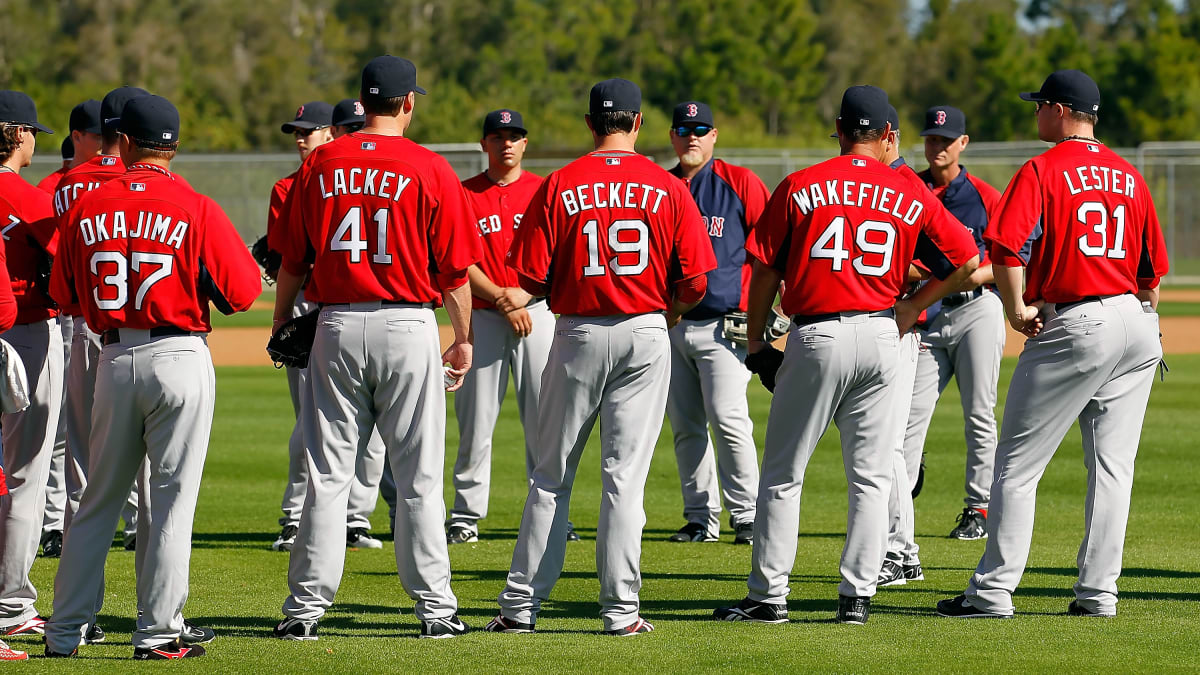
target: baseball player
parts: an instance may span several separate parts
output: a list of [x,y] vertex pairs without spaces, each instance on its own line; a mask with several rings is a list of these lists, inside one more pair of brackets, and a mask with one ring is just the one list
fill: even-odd
[[333,138],[339,138],[344,135],[360,130],[365,122],[365,112],[361,103],[356,99],[346,98],[333,107],[331,118],[331,130]]
[[58,182],[63,174],[72,166],[75,154],[71,136],[63,139],[60,148],[62,160],[62,166],[49,174],[37,183],[37,188],[46,192],[49,194],[53,194]]
[[927,109],[922,134],[929,167],[919,175],[955,218],[971,231],[981,255],[982,264],[963,285],[929,310],[920,325],[922,344],[926,346],[919,355],[904,450],[912,479],[919,468],[925,439],[937,400],[952,376],[957,378],[963,412],[967,453],[965,506],[950,537],[967,541],[986,537],[986,520],[996,439],[995,405],[1000,363],[1005,340],[1005,330],[999,296],[993,290],[992,268],[984,249],[983,234],[1000,198],[999,192],[961,166],[958,159],[968,142],[964,113],[954,107],[941,105]]
[[[417,87],[415,66],[406,59],[381,55],[362,69],[361,101],[367,114],[365,128],[316,149],[302,166],[288,197],[288,210],[275,312],[276,326],[288,319],[302,280],[309,275],[306,297],[322,306],[311,354],[304,426],[309,483],[288,576],[290,592],[273,635],[282,639],[316,640],[318,621],[332,604],[344,567],[345,550],[334,543],[344,523],[354,468],[364,450],[360,440],[377,427],[383,438],[399,494],[395,542],[398,573],[406,592],[414,601],[422,638],[450,638],[468,631],[457,615],[457,600],[451,591],[442,485],[444,456],[445,390],[456,390],[471,365],[469,267],[480,259],[480,243],[469,206],[455,173],[443,158],[403,137],[413,118]],[[439,332],[432,308],[439,298],[445,303],[455,333],[452,345],[440,355]]]
[[522,169],[521,161],[529,140],[520,112],[502,108],[484,116],[481,147],[488,157],[488,169],[462,183],[472,207],[483,245],[483,259],[469,269],[473,299],[474,356],[472,368],[455,394],[455,408],[460,438],[453,479],[456,494],[447,524],[447,541],[452,544],[477,541],[479,520],[486,516],[489,496],[493,432],[507,388],[511,369],[525,440],[526,477],[532,475],[537,456],[537,414],[542,375],[553,336],[555,318],[543,297],[534,297],[520,287],[517,272],[507,265],[505,257],[531,197],[543,181],[541,177]]
[[7,269],[17,306],[15,324],[0,336],[15,348],[24,364],[31,404],[25,411],[0,415],[3,438],[3,456],[10,496],[0,504],[0,636],[41,633],[43,624],[34,605],[38,593],[29,578],[40,538],[46,488],[62,399],[63,372],[61,335],[56,317],[58,312],[48,293],[44,271],[57,250],[58,238],[50,196],[23,180],[18,173],[33,161],[36,133],[51,131],[38,123],[34,102],[23,92],[0,90],[0,227],[7,255]]
[[[1162,357],[1157,308],[1159,279],[1168,272],[1166,248],[1149,190],[1137,170],[1093,136],[1101,97],[1096,83],[1082,71],[1064,69],[1050,74],[1038,92],[1020,94],[1022,99],[1035,102],[1039,138],[1056,146],[1027,162],[1012,179],[985,237],[1005,315],[1011,326],[1029,336],[1013,374],[996,453],[985,551],[963,595],[937,603],[942,616],[1010,618],[1014,610],[1012,598],[1028,560],[1038,483],[1053,454],[1077,417],[1088,476],[1084,536],[1078,555],[1079,576],[1067,614],[1079,616],[1114,616],[1136,454],[1155,367]],[[1031,235],[1038,236],[1027,257],[1020,252]]]
[[180,137],[179,114],[168,100],[147,94],[125,103],[118,119],[121,156],[129,171],[80,199],[63,222],[61,251],[52,279],[53,294],[62,305],[78,304],[90,328],[101,335],[102,349],[97,369],[89,480],[73,522],[66,535],[62,559],[56,578],[54,614],[46,626],[46,656],[67,656],[76,653],[81,627],[94,620],[94,600],[103,580],[93,572],[107,557],[109,535],[128,496],[128,487],[145,462],[147,494],[139,527],[145,530],[138,580],[139,615],[133,641],[135,659],[154,660],[203,656],[205,648],[183,643],[181,610],[187,600],[192,524],[210,432],[215,396],[215,376],[204,336],[210,331],[209,302],[226,314],[247,310],[262,290],[257,268],[237,232],[217,204],[176,180],[169,167]]
[[679,163],[669,171],[684,181],[701,213],[719,266],[707,274],[707,293],[669,332],[671,348],[671,377],[666,411],[673,430],[675,453],[683,496],[685,525],[668,539],[677,542],[708,542],[719,540],[721,497],[730,513],[735,545],[752,543],[759,470],[746,392],[751,373],[743,367],[744,346],[731,340],[725,332],[726,314],[745,311],[750,268],[745,251],[745,240],[770,196],[764,183],[749,170],[712,158],[718,132],[710,106],[702,102],[689,100],[674,107],[670,139]]
[[[792,174],[774,192],[746,247],[755,260],[750,289],[747,365],[775,392],[767,427],[758,499],[748,596],[735,606],[716,609],[715,619],[781,623],[787,620],[788,577],[796,555],[801,491],[806,463],[831,420],[838,423],[849,490],[848,533],[842,558],[837,619],[841,623],[865,624],[885,553],[888,525],[887,506],[894,468],[894,416],[890,410],[900,334],[913,326],[919,311],[963,281],[978,263],[964,229],[936,207],[936,200],[881,162],[890,128],[887,94],[873,86],[854,86],[843,94],[837,128],[843,155]],[[923,233],[956,270],[944,280],[932,281],[910,298],[896,301],[905,284],[918,233]],[[794,319],[783,356],[760,338],[781,279],[785,284],[782,306]]]
[[[282,501],[281,533],[272,545],[273,550],[290,551],[295,541],[308,484],[308,470],[306,466],[302,420],[303,415],[304,390],[307,386],[307,369],[288,367],[287,376],[296,420],[289,441],[289,474]],[[347,547],[381,549],[383,542],[369,535],[370,525],[369,518],[375,509],[384,461],[384,446],[376,431],[370,435],[355,471],[347,515],[346,539]],[[322,101],[313,101],[300,106],[293,120],[282,125],[280,130],[293,135],[302,162],[318,147],[333,140],[332,125],[334,107]],[[285,201],[299,170],[276,182],[269,202],[268,227],[268,241],[272,249],[281,251],[289,232],[283,221],[288,217],[284,212]],[[317,304],[306,299],[301,291],[293,308],[293,317],[319,310]]]
[[491,632],[533,633],[538,612],[563,570],[570,494],[580,459],[595,422],[600,421],[603,494],[597,531],[597,560],[603,628],[610,635],[631,636],[652,631],[654,626],[639,616],[640,540],[645,521],[643,493],[653,451],[661,427],[669,381],[670,356],[667,329],[703,298],[709,271],[717,267],[698,208],[682,183],[633,149],[642,125],[640,88],[628,80],[610,78],[591,89],[588,119],[596,150],[549,175],[533,197],[507,256],[523,288],[534,297],[549,294],[550,308],[559,316],[543,380],[538,419],[539,451],[506,586],[499,598],[500,614],[485,627]]

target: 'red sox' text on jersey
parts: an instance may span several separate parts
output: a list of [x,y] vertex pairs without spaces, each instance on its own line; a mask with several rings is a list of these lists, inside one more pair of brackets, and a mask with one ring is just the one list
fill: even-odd
[[941,207],[932,193],[875,159],[845,154],[791,174],[776,188],[758,225],[751,231],[746,250],[762,263],[781,269],[786,287],[781,306],[787,315],[817,315],[849,311],[878,311],[892,307],[905,286],[906,275],[919,236],[923,232],[951,269],[962,266],[978,253],[967,230]]
[[381,300],[420,303],[440,303],[442,288],[454,288],[466,281],[466,269],[480,259],[481,247],[474,218],[460,182],[445,159],[404,137],[352,133],[320,146],[305,160],[287,198],[282,217],[287,236],[278,238],[285,270],[300,275],[312,264],[310,282],[304,293],[307,300],[324,303],[368,302]]
[[97,332],[124,327],[142,329],[170,326],[192,332],[210,332],[209,301],[226,314],[247,309],[262,290],[257,267],[232,224],[214,201],[197,193],[166,170],[147,164],[134,164],[126,173],[81,197],[61,225],[59,250],[51,280],[51,295],[60,303],[78,303],[89,328]]
[[[1069,302],[1096,295],[1116,295],[1154,287],[1168,269],[1166,248],[1149,190],[1137,170],[1109,148],[1094,142],[1068,141],[1028,161],[1013,178],[984,237],[993,263],[1009,267],[1027,266],[1025,301]],[[1030,237],[1035,239],[1027,261],[1021,255],[1022,247]]]
[[670,306],[674,283],[700,276],[717,267],[705,224],[692,196],[682,182],[640,154],[620,151],[592,152],[548,176],[529,204],[508,255],[508,264],[536,285],[550,283],[550,309],[559,314],[598,316],[666,311]]
[[[517,272],[508,266],[506,257],[515,233],[522,221],[525,211],[533,196],[542,183],[543,178],[528,171],[522,171],[520,177],[512,184],[498,185],[489,179],[485,171],[463,182],[463,186],[474,213],[483,246],[482,257],[478,265],[480,269],[491,281],[502,287],[519,287]],[[486,300],[473,296],[473,309],[491,308],[495,307]]]

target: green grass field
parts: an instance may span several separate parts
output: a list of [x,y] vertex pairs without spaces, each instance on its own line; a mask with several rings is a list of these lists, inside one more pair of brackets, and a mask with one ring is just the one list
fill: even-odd
[[[929,437],[927,487],[916,503],[926,581],[879,592],[870,621],[864,628],[833,624],[839,561],[845,526],[845,482],[835,431],[826,435],[809,468],[787,626],[719,624],[707,620],[712,608],[744,597],[750,549],[732,546],[729,530],[714,544],[669,544],[665,538],[682,524],[678,481],[668,432],[660,437],[647,488],[647,522],[643,542],[643,612],[658,630],[628,641],[600,636],[593,531],[599,506],[598,453],[594,446],[585,455],[571,511],[584,540],[569,546],[565,573],[539,619],[537,636],[477,634],[453,640],[417,641],[417,621],[396,577],[392,551],[349,551],[341,590],[315,644],[268,640],[286,593],[287,555],[270,551],[286,469],[285,443],[291,421],[284,374],[269,368],[219,368],[217,413],[195,527],[187,617],[219,631],[207,657],[174,666],[191,672],[643,672],[760,671],[884,672],[1095,671],[1195,672],[1200,666],[1200,476],[1195,453],[1200,433],[1200,357],[1175,357],[1166,383],[1156,382],[1143,436],[1126,548],[1118,618],[1098,621],[1064,616],[1076,572],[1075,554],[1082,533],[1085,479],[1078,431],[1071,431],[1041,484],[1037,527],[1027,573],[1015,599],[1019,617],[1009,622],[938,619],[932,605],[961,591],[984,545],[946,539],[961,506],[963,470],[961,418],[953,385],[940,402]],[[491,514],[484,522],[480,543],[452,547],[453,587],[468,625],[478,628],[496,614],[495,598],[503,586],[525,493],[520,429],[511,395],[497,434]],[[80,648],[86,662],[32,662],[24,669],[64,672],[128,671],[135,602],[132,554],[115,548],[108,558],[106,602],[100,621],[110,634],[108,644]],[[50,614],[56,561],[39,559],[33,573],[42,614]],[[760,444],[770,397],[754,382],[749,391]],[[447,483],[457,437],[453,422],[448,429]],[[40,641],[16,638],[12,646],[41,653]],[[374,517],[376,533],[388,530],[385,506]],[[1014,363],[1005,362],[1001,399]]]

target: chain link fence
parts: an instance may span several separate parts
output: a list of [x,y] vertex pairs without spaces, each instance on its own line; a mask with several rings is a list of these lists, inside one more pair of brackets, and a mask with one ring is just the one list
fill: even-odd
[[[1153,194],[1170,255],[1171,269],[1165,283],[1200,285],[1200,142],[1184,143],[1147,143],[1137,147],[1114,149],[1140,169]],[[175,161],[172,166],[199,191],[217,200],[249,243],[265,232],[269,193],[276,180],[297,170],[298,158],[294,153],[227,154],[191,155],[183,153]],[[1048,148],[1047,143],[1035,142],[971,143],[961,159],[968,170],[1003,192],[1013,174],[1027,160]],[[718,149],[717,155],[730,163],[746,166],[760,176],[769,188],[774,188],[787,174],[824,160],[836,153],[836,144],[831,140],[828,149]],[[486,157],[475,143],[429,145],[445,157],[462,179],[486,169]],[[523,166],[543,176],[573,160],[573,156],[546,156],[530,152]],[[33,183],[60,166],[53,156],[40,155],[24,175]],[[904,157],[916,168],[926,167],[921,144],[909,147]],[[670,149],[657,147],[649,155],[665,166],[675,163]]]

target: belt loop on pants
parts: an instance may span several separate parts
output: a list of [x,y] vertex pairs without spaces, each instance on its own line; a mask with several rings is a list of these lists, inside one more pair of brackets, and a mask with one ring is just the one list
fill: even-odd
[[797,327],[825,321],[838,320],[843,318],[858,317],[887,317],[892,318],[896,315],[893,309],[889,308],[888,309],[868,312],[840,312],[812,315],[792,315],[792,321]]

